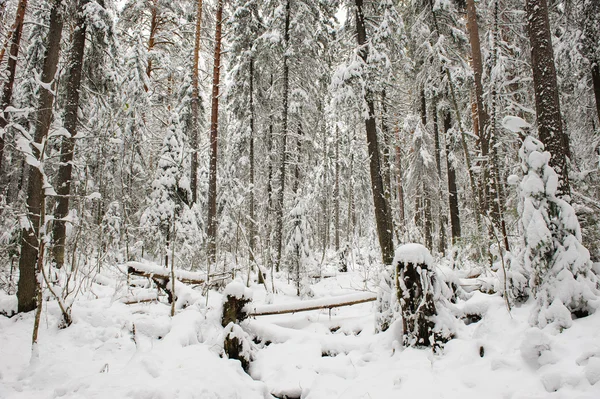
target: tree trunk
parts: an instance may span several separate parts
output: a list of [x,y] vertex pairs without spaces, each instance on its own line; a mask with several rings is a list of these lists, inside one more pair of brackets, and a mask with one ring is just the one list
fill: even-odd
[[396,180],[398,203],[398,209],[400,225],[399,240],[403,238],[405,231],[405,221],[404,198],[403,186],[402,177],[402,156],[400,146],[400,130],[396,122],[395,132],[396,138],[396,171]]
[[[438,192],[442,193],[441,184],[442,180],[441,165],[441,159],[440,154],[441,152],[439,134],[438,112],[436,99],[434,98],[432,105],[432,117],[434,136],[435,157],[437,174],[438,176]],[[438,251],[444,255],[445,255],[446,245],[446,231],[447,217],[444,212],[439,212],[439,232]],[[439,198],[440,202],[440,208],[443,209],[442,200],[441,194]]]
[[[255,164],[254,143],[255,131],[254,96],[254,59],[251,57],[249,65],[249,76],[250,106],[250,138],[249,142],[250,182],[250,206],[249,215],[250,219],[248,230],[249,232],[250,260],[252,266],[255,261],[255,255],[254,253],[256,245],[255,246],[256,237],[255,210]],[[264,283],[263,276],[260,268],[258,271],[258,280],[260,284]]]
[[446,136],[446,160],[448,184],[450,217],[452,244],[456,244],[461,235],[457,190],[456,179],[456,172],[454,166],[449,159],[450,147],[451,149],[450,143],[451,139],[449,136],[449,131],[451,127],[451,119],[450,112],[446,112],[444,119],[444,129]]
[[552,47],[547,0],[526,0],[526,9],[528,25],[528,31],[531,48],[531,52],[538,130],[540,140],[544,143],[545,149],[551,153],[550,166],[558,173],[559,181],[557,193],[559,197],[570,197],[570,182],[569,184],[567,158],[570,152],[568,138],[563,131],[556,71]]
[[[150,33],[148,43],[148,58],[146,70],[146,74],[149,79],[153,69],[152,60],[150,54],[153,49],[155,45],[155,38],[159,23],[158,18],[157,12],[158,4],[158,0],[153,0],[151,10]],[[144,83],[144,89],[147,93],[149,91],[149,87]]]
[[64,127],[71,136],[62,138],[60,165],[56,184],[58,197],[55,211],[52,235],[53,241],[52,253],[53,261],[57,268],[61,268],[64,264],[65,259],[66,223],[64,219],[68,214],[69,208],[69,198],[71,190],[71,185],[75,140],[77,133],[78,113],[85,46],[86,22],[84,13],[88,0],[79,0],[77,14],[77,25],[72,35],[72,46],[70,56],[68,78],[66,90],[67,101],[65,106]]
[[[2,98],[0,102],[0,131],[5,129],[8,123],[5,109],[11,104],[14,84],[16,73],[17,61],[25,14],[27,6],[27,0],[20,0],[18,6],[13,27],[11,34],[11,39],[10,54],[7,63],[7,71],[2,94]],[[0,137],[0,178],[2,178],[3,155],[5,143],[6,130]]]
[[209,263],[214,264],[216,260],[217,211],[216,209],[217,187],[217,147],[219,96],[220,70],[221,51],[222,29],[223,0],[218,0],[217,12],[216,16],[215,39],[213,76],[211,116],[210,142],[211,146],[209,173],[208,208],[208,221],[207,236],[208,246],[207,250]]
[[190,188],[192,195],[192,204],[197,203],[197,176],[198,162],[199,140],[199,105],[200,101],[199,92],[199,64],[200,42],[201,31],[202,9],[203,5],[202,0],[197,0],[196,19],[193,60],[192,83],[192,99],[191,103],[192,123],[192,130],[190,139],[190,143],[192,151],[191,158],[191,164]]
[[597,116],[600,124],[600,62],[596,60],[592,66],[592,80],[596,106],[597,112]]
[[[38,253],[38,235],[42,226],[40,218],[44,195],[43,190],[42,163],[39,167],[33,166],[29,168],[29,176],[27,192],[27,209],[29,224],[23,228],[21,243],[21,254],[19,262],[20,275],[17,294],[18,302],[18,312],[27,312],[36,308],[37,285],[36,276],[36,266],[38,262],[38,254],[41,258],[44,253]],[[43,84],[40,88],[37,115],[35,126],[34,141],[36,145],[31,146],[33,155],[42,162],[43,152],[39,150],[39,145],[47,136],[52,118],[52,107],[54,99],[50,86],[54,86],[54,78],[56,74],[59,59],[60,43],[63,25],[62,16],[62,0],[55,0],[52,5],[49,24],[48,39],[45,54],[41,80]]]
[[[391,265],[394,256],[392,233],[393,229],[391,217],[385,197],[381,172],[381,166],[379,156],[379,149],[374,109],[374,102],[372,90],[367,85],[364,99],[367,105],[368,111],[368,115],[365,120],[365,124],[370,162],[371,185],[374,203],[376,221],[378,236],[382,254],[382,260],[385,265]],[[363,10],[363,0],[355,0],[356,8],[356,22],[357,38],[360,49],[359,54],[365,64],[368,63],[368,54],[365,18]]]
[[289,73],[288,56],[287,52],[289,43],[290,15],[290,4],[291,0],[287,0],[286,3],[284,35],[283,79],[283,110],[282,133],[281,159],[280,162],[280,184],[277,201],[276,218],[276,243],[277,255],[275,266],[276,271],[280,271],[282,252],[283,230],[283,214],[284,200],[285,182],[286,160],[287,155],[288,119],[289,83]]
[[334,211],[335,247],[336,252],[338,252],[340,248],[340,201],[339,178],[340,169],[339,152],[339,128],[336,124],[335,137],[335,157],[334,194]]

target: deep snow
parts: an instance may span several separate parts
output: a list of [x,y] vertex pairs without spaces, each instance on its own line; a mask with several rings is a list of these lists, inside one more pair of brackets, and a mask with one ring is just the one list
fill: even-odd
[[[258,317],[242,323],[246,331],[255,332],[271,344],[259,343],[250,370],[252,378],[243,372],[238,361],[222,359],[221,294],[210,290],[208,301],[197,292],[186,292],[188,308],[179,310],[174,318],[169,317],[170,307],[163,303],[123,304],[119,299],[132,294],[121,284],[107,284],[119,275],[106,273],[103,285],[94,283],[89,291],[79,297],[73,309],[73,326],[63,330],[57,329],[60,313],[52,301],[43,309],[38,360],[30,361],[33,313],[9,318],[0,316],[0,398],[265,398],[271,395],[310,398],[546,398],[600,398],[600,313],[574,321],[572,327],[560,333],[551,327],[541,330],[528,325],[532,304],[513,309],[510,315],[501,296],[475,292],[469,300],[457,302],[455,312],[467,314],[481,313],[484,318],[472,324],[457,323],[457,338],[449,342],[441,354],[434,354],[428,349],[401,348],[400,323],[395,323],[386,333],[374,334],[373,302],[334,309],[321,311]],[[349,294],[364,286],[364,273],[355,271],[324,279],[311,287],[316,298]],[[252,285],[254,303],[296,303],[295,288],[282,277],[275,282],[279,292],[270,298],[262,285]],[[0,302],[6,308],[13,299],[3,296]]]

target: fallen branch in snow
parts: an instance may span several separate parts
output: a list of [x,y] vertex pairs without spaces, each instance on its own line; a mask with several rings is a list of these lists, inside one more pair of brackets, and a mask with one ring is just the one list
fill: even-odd
[[371,293],[364,293],[359,293],[304,301],[292,303],[284,304],[261,305],[257,306],[250,312],[249,316],[261,316],[281,314],[301,312],[305,311],[325,309],[329,309],[337,307],[349,306],[362,303],[374,301],[377,299],[376,295]]

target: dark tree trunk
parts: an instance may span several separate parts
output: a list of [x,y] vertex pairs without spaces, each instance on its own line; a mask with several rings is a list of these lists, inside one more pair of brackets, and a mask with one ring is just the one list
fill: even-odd
[[340,201],[339,178],[340,171],[339,150],[339,128],[340,127],[336,126],[335,135],[335,166],[334,199],[334,211],[335,245],[335,249],[337,253],[340,248]]
[[203,5],[202,0],[197,0],[194,46],[192,80],[192,99],[191,103],[192,123],[192,130],[190,136],[190,144],[192,149],[190,171],[190,188],[192,195],[191,201],[194,205],[197,201],[197,176],[198,162],[199,140],[199,107],[200,103],[199,88],[199,64],[200,42],[201,31],[202,9]]
[[223,0],[218,0],[216,19],[213,75],[211,117],[210,144],[211,151],[210,154],[209,179],[208,202],[207,250],[209,263],[214,264],[216,260],[217,211],[216,207],[217,189],[217,157],[218,139],[217,141],[218,127],[219,97],[220,71],[221,51],[222,29]]
[[[19,278],[17,295],[18,301],[18,312],[27,312],[35,309],[37,293],[36,266],[43,253],[38,253],[38,238],[40,230],[40,216],[44,199],[44,194],[42,190],[43,182],[43,177],[39,168],[32,166],[29,170],[29,175],[27,193],[27,209],[29,225],[23,228],[21,244],[21,254],[19,262],[20,277]],[[38,107],[35,124],[34,142],[40,144],[47,136],[52,118],[52,108],[54,97],[51,91],[47,89],[52,85],[56,74],[59,57],[60,45],[63,24],[62,17],[62,1],[54,0],[50,15],[48,37],[41,80],[45,84],[40,87]],[[33,145],[32,150],[33,154],[37,159],[41,159],[42,155],[37,146]]]
[[65,259],[66,223],[64,219],[68,214],[69,208],[69,198],[71,191],[71,184],[75,143],[75,136],[77,135],[78,113],[85,46],[86,24],[84,13],[88,0],[80,0],[78,4],[77,17],[77,25],[72,35],[72,45],[69,62],[69,72],[66,90],[67,101],[65,106],[64,127],[71,136],[62,138],[60,165],[56,184],[58,197],[55,211],[52,235],[53,241],[52,253],[53,261],[57,268],[61,268],[64,264]]
[[451,117],[449,112],[446,112],[444,119],[444,129],[446,137],[446,161],[448,185],[450,218],[452,242],[453,246],[461,236],[461,232],[458,201],[456,179],[456,172],[454,166],[449,159],[449,155],[451,147],[450,143],[451,139],[449,136],[449,131],[451,127]]
[[[442,192],[441,187],[442,176],[441,171],[441,159],[440,154],[441,152],[439,134],[439,128],[438,115],[437,102],[435,99],[432,103],[432,113],[434,137],[435,156],[438,179],[438,188],[440,193]],[[444,212],[439,212],[439,232],[438,251],[445,255],[446,245],[446,231],[447,217]],[[442,199],[440,194],[440,206],[443,210],[443,205],[441,205]]]
[[559,176],[558,196],[563,197],[570,195],[570,182],[569,184],[567,158],[570,152],[568,138],[563,129],[561,115],[556,71],[552,47],[547,0],[526,0],[526,8],[529,38],[531,47],[532,63],[538,131],[540,140],[544,143],[545,149],[551,153],[550,164]]
[[[393,259],[393,244],[392,233],[393,229],[391,217],[385,197],[379,155],[379,149],[374,109],[374,102],[372,90],[367,85],[364,99],[367,105],[368,111],[368,115],[365,124],[370,162],[370,167],[371,185],[374,203],[376,221],[378,236],[382,254],[383,264],[390,265]],[[356,20],[357,38],[360,48],[359,55],[366,64],[368,61],[368,52],[365,19],[362,0],[355,0],[356,8]]]
[[249,230],[251,235],[250,244],[250,248],[254,250],[254,223],[255,201],[254,178],[255,171],[254,158],[254,134],[255,136],[254,127],[254,97],[253,93],[254,89],[254,60],[251,58],[249,65],[249,82],[250,114],[250,138],[249,142],[250,162],[250,183],[251,187],[250,208],[250,215],[251,221]]
[[592,77],[593,87],[597,112],[597,116],[600,124],[600,61],[595,61],[592,66]]
[[[25,14],[27,6],[27,0],[20,0],[18,6],[12,31],[10,32],[11,38],[10,52],[7,64],[6,80],[3,87],[2,96],[0,103],[0,131],[7,127],[7,115],[5,115],[5,109],[11,104],[14,84],[16,73],[17,62]],[[6,132],[0,136],[0,180],[3,176],[2,170],[3,162],[3,157],[5,142],[5,138]]]
[[289,42],[290,14],[291,0],[286,0],[286,8],[284,32],[284,46],[283,69],[283,110],[282,133],[282,140],[280,166],[280,183],[277,201],[276,218],[276,247],[277,251],[275,267],[278,272],[280,269],[282,254],[283,228],[284,195],[285,187],[285,177],[287,157],[288,119],[289,83],[289,66],[287,53]]
[[405,223],[404,197],[402,175],[402,155],[399,143],[400,143],[399,130],[398,126],[394,129],[396,130],[395,134],[397,143],[395,148],[396,152],[396,183],[397,191],[398,209],[400,226],[400,230],[398,234],[401,240],[403,236],[405,231]]

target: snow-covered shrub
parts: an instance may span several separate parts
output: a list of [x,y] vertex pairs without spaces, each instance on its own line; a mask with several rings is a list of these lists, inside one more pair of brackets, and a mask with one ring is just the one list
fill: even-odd
[[589,252],[581,243],[581,230],[573,207],[566,201],[557,197],[558,177],[556,173],[549,165],[550,153],[545,151],[542,142],[527,136],[519,152],[524,176],[519,186],[520,196],[519,208],[524,240],[524,248],[520,257],[521,265],[529,278],[529,285],[537,301],[531,320],[533,324],[543,327],[553,322],[560,328],[567,328],[572,324],[571,315],[584,316],[593,312],[598,305],[598,278],[593,272]]
[[292,226],[287,242],[286,249],[286,253],[290,260],[290,268],[289,273],[291,274],[297,289],[297,295],[304,297],[311,296],[307,274],[314,266],[314,259],[311,247],[311,242],[310,238],[312,234],[311,227],[307,215],[307,202],[303,199],[299,198],[295,207],[291,210],[290,215]]
[[398,319],[400,317],[399,305],[393,288],[395,285],[394,281],[390,274],[387,270],[383,270],[380,275],[379,284],[377,290],[377,294],[375,320],[375,332],[384,332],[390,327],[394,320]]

